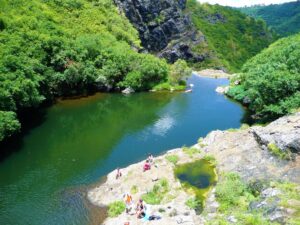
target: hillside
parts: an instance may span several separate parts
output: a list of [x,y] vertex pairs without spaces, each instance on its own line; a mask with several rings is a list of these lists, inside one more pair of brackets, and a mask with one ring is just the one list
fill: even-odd
[[0,141],[21,127],[14,113],[26,109],[39,106],[42,102],[48,101],[60,96],[78,95],[88,93],[92,91],[117,89],[132,86],[137,90],[147,90],[167,78],[169,72],[169,68],[166,62],[148,54],[139,54],[135,49],[140,49],[140,41],[137,32],[125,17],[118,10],[111,0],[70,0],[66,1],[56,0],[32,1],[18,0],[14,1],[0,0],[0,100]]
[[272,34],[263,22],[252,19],[239,12],[228,7],[201,4],[195,0],[183,0],[179,1],[173,0],[138,0],[133,2],[130,0],[115,0],[116,3],[139,32],[143,47],[149,52],[165,58],[172,63],[180,58],[188,61],[190,65],[196,68],[215,67],[219,67],[234,71],[238,71],[246,60],[250,58],[274,41]]
[[207,41],[208,46],[202,45],[193,46],[195,51],[208,51],[213,56],[204,61],[201,65],[203,67],[219,66],[224,67],[232,71],[238,71],[246,60],[252,57],[258,53],[264,48],[274,41],[274,37],[263,22],[254,20],[231,8],[218,5],[201,4],[194,0],[188,0],[186,12],[191,16],[193,23],[199,31],[203,33]]
[[285,36],[296,33],[300,31],[300,1],[293,2],[288,3],[264,6],[255,6],[249,7],[239,8],[240,11],[246,14],[255,18],[259,18],[264,19],[271,28],[279,34]]
[[249,108],[257,118],[266,119],[270,120],[291,112],[300,107],[300,34],[299,34],[285,38],[279,40],[263,51],[251,59],[243,66],[242,73],[238,79],[239,81],[235,83],[240,85],[234,85],[229,91],[228,95],[249,106]]

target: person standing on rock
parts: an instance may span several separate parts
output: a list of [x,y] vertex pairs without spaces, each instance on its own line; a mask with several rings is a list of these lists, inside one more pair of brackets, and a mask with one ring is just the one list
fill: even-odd
[[132,196],[131,195],[127,193],[127,194],[124,195],[124,199],[126,206],[126,212],[127,214],[131,211],[133,202]]

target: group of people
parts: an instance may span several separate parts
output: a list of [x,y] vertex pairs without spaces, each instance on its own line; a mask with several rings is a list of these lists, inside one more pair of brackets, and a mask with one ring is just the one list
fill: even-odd
[[[133,210],[131,209],[135,209],[135,213],[139,219],[144,218],[146,215],[146,205],[142,199],[139,199],[135,207],[134,208],[134,204],[132,196],[128,193],[127,193],[123,196],[126,207],[126,213],[128,214]],[[148,171],[146,170],[151,170],[151,166],[154,165],[154,159],[153,155],[149,153],[147,158],[143,166],[143,172]],[[120,168],[117,168],[116,173],[116,179],[118,179],[122,177],[122,173]],[[156,216],[155,218],[157,218]]]
[[[142,199],[139,199],[137,203],[135,208],[135,212],[137,216],[137,218],[141,218],[145,217],[146,213],[146,206],[143,201]],[[133,208],[134,203],[131,195],[127,193],[127,194],[124,195],[124,199],[126,206],[126,212],[128,215]]]

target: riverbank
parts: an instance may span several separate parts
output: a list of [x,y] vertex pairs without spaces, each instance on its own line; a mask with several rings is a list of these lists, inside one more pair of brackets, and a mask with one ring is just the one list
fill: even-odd
[[232,75],[223,71],[223,70],[207,69],[199,71],[193,71],[193,74],[204,77],[217,78],[228,78],[228,79],[233,76]]
[[[163,179],[168,179],[170,190],[159,204],[150,206],[150,214],[160,216],[161,220],[144,222],[143,224],[179,224],[185,221],[189,224],[205,224],[209,221],[223,217],[227,220],[237,221],[239,216],[228,211],[222,211],[222,202],[215,193],[219,185],[209,193],[203,213],[199,215],[187,206],[186,201],[193,197],[194,193],[184,189],[174,174],[174,168],[179,165],[195,161],[202,158],[216,159],[217,172],[221,178],[221,183],[224,178],[224,174],[235,172],[246,185],[255,182],[264,184],[257,194],[256,201],[262,203],[262,206],[257,203],[254,209],[260,211],[266,210],[265,217],[270,222],[286,221],[299,215],[300,209],[300,199],[295,199],[280,189],[280,182],[291,186],[293,193],[300,190],[300,159],[298,154],[293,154],[293,160],[282,160],[269,149],[265,148],[272,143],[258,141],[257,134],[261,137],[274,137],[274,145],[279,140],[283,149],[288,145],[298,146],[296,150],[299,154],[299,143],[297,136],[300,131],[300,113],[290,116],[284,117],[272,123],[266,127],[259,127],[245,128],[237,130],[217,131],[212,132],[193,147],[193,150],[175,149],[155,158],[155,166],[150,171],[142,172],[143,162],[131,165],[126,168],[122,169],[123,176],[119,179],[115,178],[117,172],[114,171],[108,174],[106,182],[88,192],[88,198],[94,204],[99,206],[108,205],[117,201],[122,201],[124,193],[131,193],[135,203],[144,194],[149,192],[156,183]],[[141,220],[137,219],[135,215],[128,215],[124,212],[115,218],[108,217],[103,224],[107,225],[114,224],[122,224],[130,221],[130,225],[141,224]],[[254,199],[245,202],[247,208],[254,203]],[[274,197],[278,198],[277,202],[271,201]],[[274,207],[271,211],[266,211],[269,207]],[[284,205],[280,199],[287,201]],[[274,136],[270,130],[276,131]],[[287,142],[282,141],[283,137]]]

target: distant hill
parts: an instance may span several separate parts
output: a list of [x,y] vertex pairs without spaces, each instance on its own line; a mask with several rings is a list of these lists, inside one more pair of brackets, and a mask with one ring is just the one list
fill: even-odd
[[198,31],[203,33],[207,42],[208,46],[200,45],[194,46],[193,50],[196,51],[203,52],[207,51],[207,54],[212,56],[201,63],[197,65],[205,68],[212,67],[224,67],[232,71],[238,71],[247,60],[257,54],[275,40],[274,36],[267,27],[264,21],[260,20],[256,20],[230,7],[226,7],[218,5],[201,4],[196,0],[187,0],[187,6],[185,10],[187,14],[191,16],[193,23]]
[[300,1],[299,1],[275,5],[263,6],[256,6],[239,8],[240,11],[246,14],[255,18],[260,18],[264,19],[271,28],[279,34],[285,36],[296,33],[300,31]]

